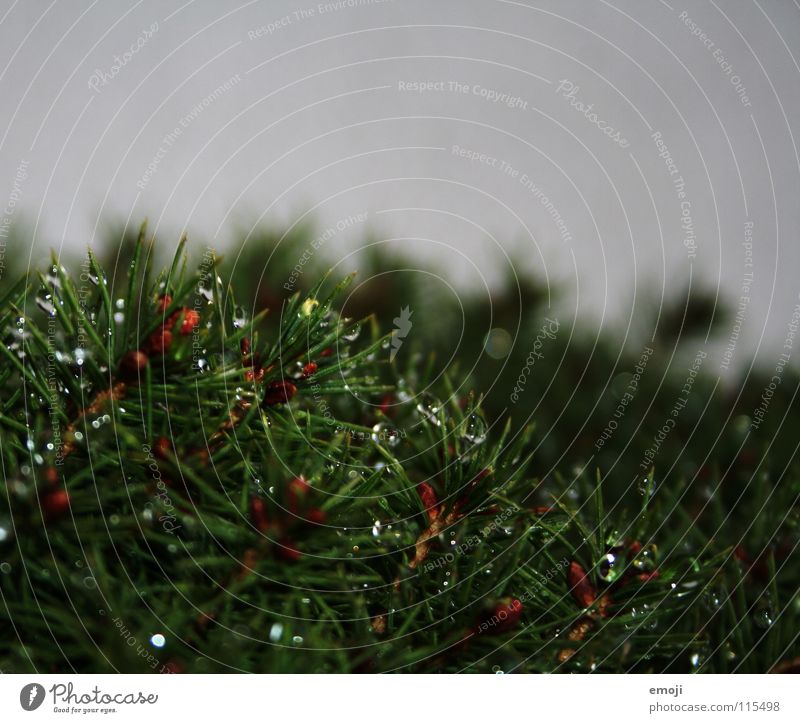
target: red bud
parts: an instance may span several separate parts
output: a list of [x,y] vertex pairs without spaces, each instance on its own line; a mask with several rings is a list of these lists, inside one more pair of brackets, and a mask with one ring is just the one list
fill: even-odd
[[192,333],[199,323],[200,319],[200,314],[195,310],[183,308],[183,320],[179,332],[182,336],[186,336]]
[[165,355],[169,350],[172,343],[172,333],[166,326],[163,328],[155,331],[148,340],[148,353],[155,355]]
[[597,598],[597,593],[586,573],[579,563],[574,561],[570,563],[567,573],[567,584],[569,585],[571,594],[577,603],[581,608],[586,608],[591,606]]
[[263,533],[268,529],[269,525],[267,514],[267,507],[263,500],[259,497],[252,497],[250,501],[250,509],[252,522],[259,531]]
[[425,506],[430,521],[432,522],[439,516],[439,507],[435,491],[431,485],[426,482],[422,482],[417,487],[418,493],[422,502]]
[[285,380],[271,382],[265,391],[262,405],[269,406],[286,403],[293,398],[297,391],[297,387],[292,383]]
[[63,489],[58,489],[47,492],[42,499],[42,508],[45,519],[49,521],[55,521],[66,515],[70,507],[70,498],[68,492]]
[[119,365],[119,376],[127,381],[136,381],[144,372],[149,360],[147,355],[143,352],[138,350],[126,353],[122,358]]
[[172,302],[172,297],[167,294],[161,296],[158,300],[156,308],[163,315]]

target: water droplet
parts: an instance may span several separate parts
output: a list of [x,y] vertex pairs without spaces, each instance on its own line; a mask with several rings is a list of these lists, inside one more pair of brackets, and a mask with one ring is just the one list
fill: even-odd
[[703,602],[709,609],[713,611],[719,608],[721,604],[721,597],[719,592],[715,590],[707,590],[703,597]]
[[343,333],[342,338],[348,342],[352,342],[356,340],[359,336],[361,332],[361,327],[359,323],[354,324],[348,329]]
[[234,328],[238,329],[242,328],[246,325],[247,321],[247,317],[245,309],[241,306],[237,306],[234,311],[234,313],[232,321]]
[[607,553],[600,561],[598,568],[598,575],[603,581],[608,583],[612,582],[618,578],[620,573],[620,568],[616,565],[617,557],[614,553]]
[[417,411],[423,419],[440,428],[442,422],[440,418],[441,404],[430,395],[425,395],[416,406]]
[[756,626],[761,629],[764,630],[770,627],[774,621],[774,615],[770,607],[764,607],[754,612],[753,621]]
[[0,519],[0,544],[12,541],[13,531],[11,525],[10,520],[6,518],[2,518],[4,519]]
[[280,622],[276,622],[272,624],[269,633],[269,640],[276,643],[280,641],[282,634],[283,630],[283,626]]
[[390,447],[396,447],[399,443],[401,438],[398,430],[391,427],[385,423],[378,423],[373,426],[371,438],[375,442],[381,444],[385,444]]
[[166,645],[166,640],[164,634],[157,633],[151,636],[150,641],[151,645],[157,648],[162,648]]
[[55,316],[55,306],[52,295],[46,291],[42,291],[36,298],[36,304],[43,312],[50,316]]
[[638,614],[643,619],[639,626],[644,630],[654,630],[658,624],[658,620],[653,614],[653,612],[649,604],[646,603],[641,606],[641,609]]
[[638,489],[639,493],[643,496],[648,495],[652,498],[655,493],[656,489],[656,485],[655,480],[650,480],[649,478],[645,477],[638,482]]
[[632,563],[636,569],[644,571],[652,571],[655,569],[657,561],[657,547],[653,543],[642,548],[637,554]]
[[56,289],[61,289],[61,281],[58,274],[59,273],[59,269],[56,265],[52,265],[49,269],[45,277],[47,283]]
[[486,440],[487,434],[487,426],[485,421],[479,414],[472,413],[466,421],[466,426],[462,436],[469,442],[476,445],[482,444]]
[[293,636],[292,641],[295,645],[300,645],[304,642],[302,637],[298,635],[294,635],[296,636]]
[[198,285],[197,289],[198,293],[209,305],[213,303],[214,297],[213,289],[209,286],[206,278],[204,277]]

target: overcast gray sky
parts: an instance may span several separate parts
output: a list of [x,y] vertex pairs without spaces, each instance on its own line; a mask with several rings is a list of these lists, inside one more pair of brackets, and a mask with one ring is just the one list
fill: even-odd
[[[364,238],[365,229],[412,250],[419,262],[461,285],[495,280],[506,262],[501,251],[514,252],[519,262],[570,289],[568,297],[588,324],[626,324],[636,310],[633,291],[667,295],[701,279],[735,305],[744,294],[741,333],[731,360],[736,365],[755,350],[771,365],[781,353],[800,290],[798,244],[800,169],[796,137],[800,115],[800,7],[792,0],[709,1],[647,0],[520,2],[508,0],[265,1],[157,0],[114,2],[24,0],[0,5],[0,204],[5,204],[0,233],[24,219],[42,246],[80,248],[99,241],[110,218],[138,224],[146,214],[162,240],[172,245],[183,228],[194,238],[223,248],[242,222],[291,224],[310,215],[323,227],[341,225],[325,247],[333,258],[345,258]],[[739,334],[732,322],[722,335],[728,340]],[[5,253],[28,253],[27,245],[5,248]],[[724,377],[722,352],[713,362]]]

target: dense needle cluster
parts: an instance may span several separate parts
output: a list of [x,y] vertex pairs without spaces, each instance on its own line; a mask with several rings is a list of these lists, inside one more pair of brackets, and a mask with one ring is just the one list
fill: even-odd
[[[644,475],[632,505],[605,501],[601,469],[579,469],[572,477],[537,478],[535,429],[497,421],[449,369],[440,375],[428,364],[395,362],[393,335],[380,333],[374,317],[354,321],[337,314],[337,304],[351,277],[334,286],[327,278],[275,308],[249,311],[236,301],[237,284],[225,285],[213,257],[189,271],[181,242],[171,267],[155,275],[143,227],[126,273],[110,281],[94,256],[73,276],[58,264],[1,292],[0,436],[4,487],[0,499],[0,667],[4,672],[312,672],[480,672],[761,671],[792,668],[798,627],[796,482],[770,487],[768,508],[753,498],[750,535],[718,524],[715,535],[706,533],[682,483],[656,486],[657,466]],[[722,520],[730,514],[721,496],[710,496],[703,509]]]

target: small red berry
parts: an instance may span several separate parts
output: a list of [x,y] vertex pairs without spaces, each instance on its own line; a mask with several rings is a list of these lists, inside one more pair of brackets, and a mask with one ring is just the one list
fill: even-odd
[[633,560],[636,556],[642,550],[642,546],[641,542],[637,540],[634,540],[629,543],[628,549],[627,560]]
[[191,334],[198,325],[201,317],[197,311],[190,309],[183,309],[183,320],[179,332],[183,337]]
[[169,294],[165,294],[158,298],[157,306],[157,310],[163,315],[172,302],[172,298]]
[[148,340],[148,351],[154,355],[165,355],[169,350],[172,343],[172,333],[168,328],[164,328],[155,331]]
[[181,674],[185,673],[185,668],[181,662],[174,660],[170,660],[165,663],[160,669],[160,673],[165,674]]
[[268,529],[269,525],[266,505],[260,497],[253,497],[250,501],[250,510],[252,522],[259,531],[263,533]]
[[304,379],[308,379],[316,373],[318,366],[315,362],[311,361],[306,364],[303,368],[302,372],[302,376]]
[[119,376],[127,381],[135,381],[139,379],[147,366],[149,360],[147,355],[141,350],[127,352],[120,361],[119,366]]
[[380,402],[379,409],[384,415],[388,415],[394,399],[392,394],[386,394]]
[[292,383],[285,380],[275,381],[269,384],[264,394],[263,405],[268,406],[273,406],[279,404],[287,403],[293,398],[297,391],[297,387]]
[[581,608],[588,608],[593,604],[597,596],[596,590],[589,579],[586,572],[577,561],[571,562],[567,571],[567,583],[574,599]]
[[292,480],[287,487],[288,507],[291,512],[296,514],[301,504],[312,489],[310,485],[301,476]]
[[264,375],[264,370],[261,368],[257,368],[255,369],[246,369],[244,376],[246,381],[251,382],[262,382]]
[[292,543],[286,540],[284,540],[279,543],[278,550],[278,554],[287,561],[293,562],[298,560],[302,554]]
[[480,633],[486,632],[497,633],[507,632],[517,626],[521,618],[523,608],[523,604],[519,599],[513,598],[505,598],[483,615],[477,627],[477,632]]
[[522,614],[523,609],[523,605],[519,599],[514,598],[510,602],[497,605],[494,610],[494,614],[500,621],[497,627],[498,631],[503,632],[511,629],[518,624]]
[[307,514],[307,521],[313,524],[321,525],[325,523],[326,519],[326,514],[324,510],[317,508],[315,508],[310,510]]
[[69,511],[70,505],[70,498],[68,492],[63,489],[58,489],[47,492],[42,499],[42,506],[44,517],[49,521],[54,521],[60,519]]
[[153,449],[155,456],[161,459],[165,459],[172,449],[172,445],[168,439],[164,437],[159,437],[154,444]]

